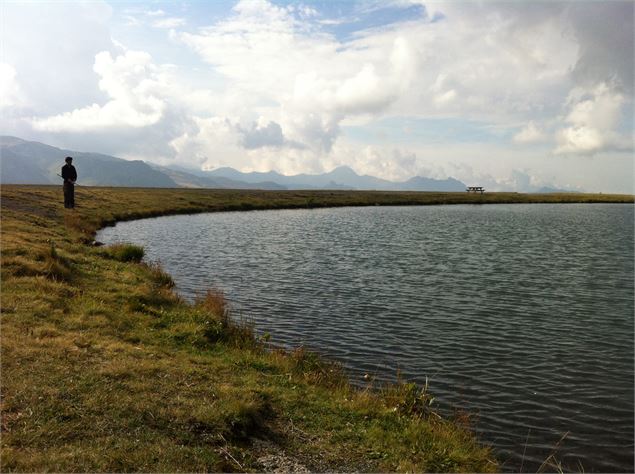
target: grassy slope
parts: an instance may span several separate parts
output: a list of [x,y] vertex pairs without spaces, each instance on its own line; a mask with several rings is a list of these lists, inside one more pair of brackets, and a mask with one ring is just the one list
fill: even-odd
[[2,186],[2,196],[2,381],[2,471],[150,471],[269,470],[282,463],[300,464],[314,470],[345,470],[490,471],[496,469],[489,451],[477,445],[469,433],[456,422],[446,422],[427,412],[427,394],[405,383],[377,394],[351,389],[337,369],[300,350],[291,354],[265,351],[244,329],[225,323],[222,297],[212,294],[197,305],[184,304],[170,289],[170,278],[157,268],[118,260],[114,251],[87,245],[98,228],[114,221],[154,215],[212,210],[348,205],[547,200],[567,201],[604,200],[633,201],[632,196],[617,196],[485,194],[481,195],[423,193],[280,192],[90,188],[77,188],[78,210],[63,210],[61,188],[41,186]]

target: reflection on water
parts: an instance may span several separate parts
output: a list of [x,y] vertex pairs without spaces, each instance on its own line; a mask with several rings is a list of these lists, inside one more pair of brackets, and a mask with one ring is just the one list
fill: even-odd
[[125,223],[103,230],[98,238],[104,242],[127,241],[145,245],[149,260],[159,260],[173,276],[181,293],[190,298],[212,286],[223,289],[238,310],[254,320],[259,330],[270,332],[274,341],[291,346],[304,344],[343,362],[357,382],[367,372],[382,380],[394,380],[398,371],[409,380],[423,382],[427,376],[442,409],[461,407],[477,415],[476,428],[483,440],[494,445],[507,470],[535,471],[563,435],[569,432],[556,457],[572,470],[581,462],[585,470],[633,472],[633,205],[592,205],[513,205],[351,208],[211,214],[167,217]]

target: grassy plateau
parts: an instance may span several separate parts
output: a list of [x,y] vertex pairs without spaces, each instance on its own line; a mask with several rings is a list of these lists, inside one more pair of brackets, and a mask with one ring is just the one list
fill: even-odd
[[221,291],[212,289],[195,304],[185,303],[172,289],[173,281],[159,266],[142,263],[143,249],[132,245],[101,247],[92,245],[96,230],[117,221],[171,214],[221,211],[335,206],[552,202],[633,202],[633,196],[569,194],[531,195],[508,193],[467,194],[459,193],[255,191],[76,187],[76,210],[64,210],[61,187],[4,185],[1,190],[1,471],[101,471],[189,472],[194,471],[378,471],[493,472],[499,468],[489,448],[481,446],[470,432],[465,416],[442,420],[433,410],[427,388],[405,383],[365,390],[351,387],[340,367],[304,350],[278,351],[256,337],[250,326],[234,321]]

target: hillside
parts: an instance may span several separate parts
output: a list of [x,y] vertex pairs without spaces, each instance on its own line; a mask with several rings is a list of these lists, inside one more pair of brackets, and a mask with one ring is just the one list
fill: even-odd
[[243,173],[232,168],[221,168],[209,171],[163,166],[138,160],[126,160],[98,153],[87,153],[57,148],[37,142],[27,141],[14,137],[2,136],[0,140],[0,183],[11,184],[60,184],[59,172],[65,156],[73,156],[79,175],[79,183],[83,185],[135,187],[176,187],[222,189],[305,190],[315,189],[348,190],[424,191],[459,192],[465,190],[465,184],[452,178],[438,180],[417,176],[403,182],[394,182],[366,175],[360,176],[349,167],[341,166],[327,173],[311,175],[303,174],[288,176],[272,171],[265,173]]
[[53,184],[61,182],[61,178],[57,175],[62,167],[65,156],[73,156],[74,162],[81,172],[79,182],[84,185],[155,187],[177,187],[176,183],[169,177],[155,170],[143,161],[129,161],[97,153],[87,153],[61,149],[37,142],[31,142],[12,137],[0,137],[0,155],[2,160],[0,170],[1,183],[30,184]]
[[192,188],[229,189],[251,189],[276,190],[281,190],[286,188],[273,182],[258,182],[250,183],[219,176],[220,177],[209,176],[199,173],[188,172],[181,169],[150,164],[150,166],[172,179],[179,187]]

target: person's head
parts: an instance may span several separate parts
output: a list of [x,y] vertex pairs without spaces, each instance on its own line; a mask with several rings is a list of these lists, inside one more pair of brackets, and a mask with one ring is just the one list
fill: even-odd
[[72,162],[73,158],[69,156],[68,156],[65,158],[65,162],[68,164],[72,164]]

